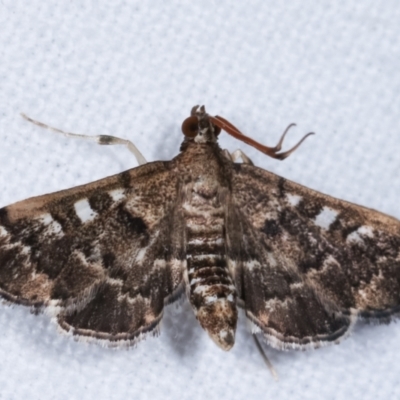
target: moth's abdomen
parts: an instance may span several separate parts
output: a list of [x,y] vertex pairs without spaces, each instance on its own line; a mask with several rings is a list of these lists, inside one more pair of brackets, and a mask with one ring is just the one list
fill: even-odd
[[236,291],[229,273],[226,261],[225,252],[224,225],[224,216],[222,207],[211,206],[204,203],[195,207],[192,202],[184,204],[186,226],[187,248],[186,246],[188,296],[195,312],[196,317],[215,343],[223,349],[228,350],[233,346],[237,320]]

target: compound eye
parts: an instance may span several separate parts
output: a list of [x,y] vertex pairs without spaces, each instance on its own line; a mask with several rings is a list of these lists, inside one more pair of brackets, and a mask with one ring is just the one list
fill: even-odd
[[213,125],[214,129],[214,133],[216,137],[217,136],[220,134],[221,130],[221,128],[219,126]]
[[197,135],[198,131],[198,118],[195,116],[191,116],[184,120],[182,124],[182,131],[185,136],[190,138],[194,138]]

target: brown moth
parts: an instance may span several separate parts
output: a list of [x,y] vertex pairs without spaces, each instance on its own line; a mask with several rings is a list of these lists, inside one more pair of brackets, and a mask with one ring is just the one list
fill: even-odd
[[[242,307],[253,325],[254,333],[261,332],[269,344],[279,349],[314,347],[337,341],[346,335],[357,317],[387,322],[400,309],[400,221],[385,214],[319,193],[258,168],[241,151],[230,154],[219,147],[217,137],[222,129],[274,158],[284,159],[301,144],[286,152],[280,153],[283,137],[275,148],[263,146],[243,135],[224,118],[208,116],[203,107],[196,106],[181,127],[185,136],[178,155],[170,161],[153,162],[89,184],[25,200],[0,209],[0,295],[8,301],[29,306],[34,310],[50,309],[62,329],[78,337],[91,337],[113,345],[135,343],[147,333],[157,333],[164,307],[186,293],[200,324],[220,348],[228,350],[234,345],[238,306]],[[106,136],[94,138],[100,144],[127,144],[143,163],[143,158],[130,142]],[[234,162],[240,155],[244,162],[240,164]]]

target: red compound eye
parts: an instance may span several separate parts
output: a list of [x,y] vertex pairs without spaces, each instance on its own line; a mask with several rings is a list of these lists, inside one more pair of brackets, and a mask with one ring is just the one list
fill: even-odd
[[195,116],[191,116],[184,120],[182,124],[182,130],[183,134],[187,137],[192,138],[196,136],[198,132],[198,118]]

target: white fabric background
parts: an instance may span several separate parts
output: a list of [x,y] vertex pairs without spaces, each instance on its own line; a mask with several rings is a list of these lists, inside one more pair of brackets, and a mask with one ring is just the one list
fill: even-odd
[[[248,135],[268,145],[274,145],[288,123],[297,122],[299,126],[289,133],[285,148],[289,148],[309,130],[318,133],[282,164],[225,135],[221,144],[232,151],[240,146],[258,165],[307,186],[400,217],[399,203],[400,195],[400,3],[396,0],[283,1],[249,0],[245,2],[220,1],[39,1],[1,0],[0,13],[0,206],[32,196],[86,183],[136,166],[135,160],[125,148],[101,146],[63,138],[34,126],[19,118],[20,111],[59,128],[87,134],[111,134],[133,140],[148,160],[169,159],[177,154],[181,138],[180,125],[194,104],[205,104],[210,113],[225,116]],[[136,349],[117,351],[77,342],[59,334],[46,315],[34,316],[25,308],[0,305],[0,399],[206,399],[391,399],[400,397],[400,324],[379,327],[358,323],[352,336],[337,346],[304,352],[266,350],[281,378],[275,383],[251,340],[241,313],[235,348],[227,354],[217,348],[200,328],[188,305],[167,308],[160,337],[142,342]]]

